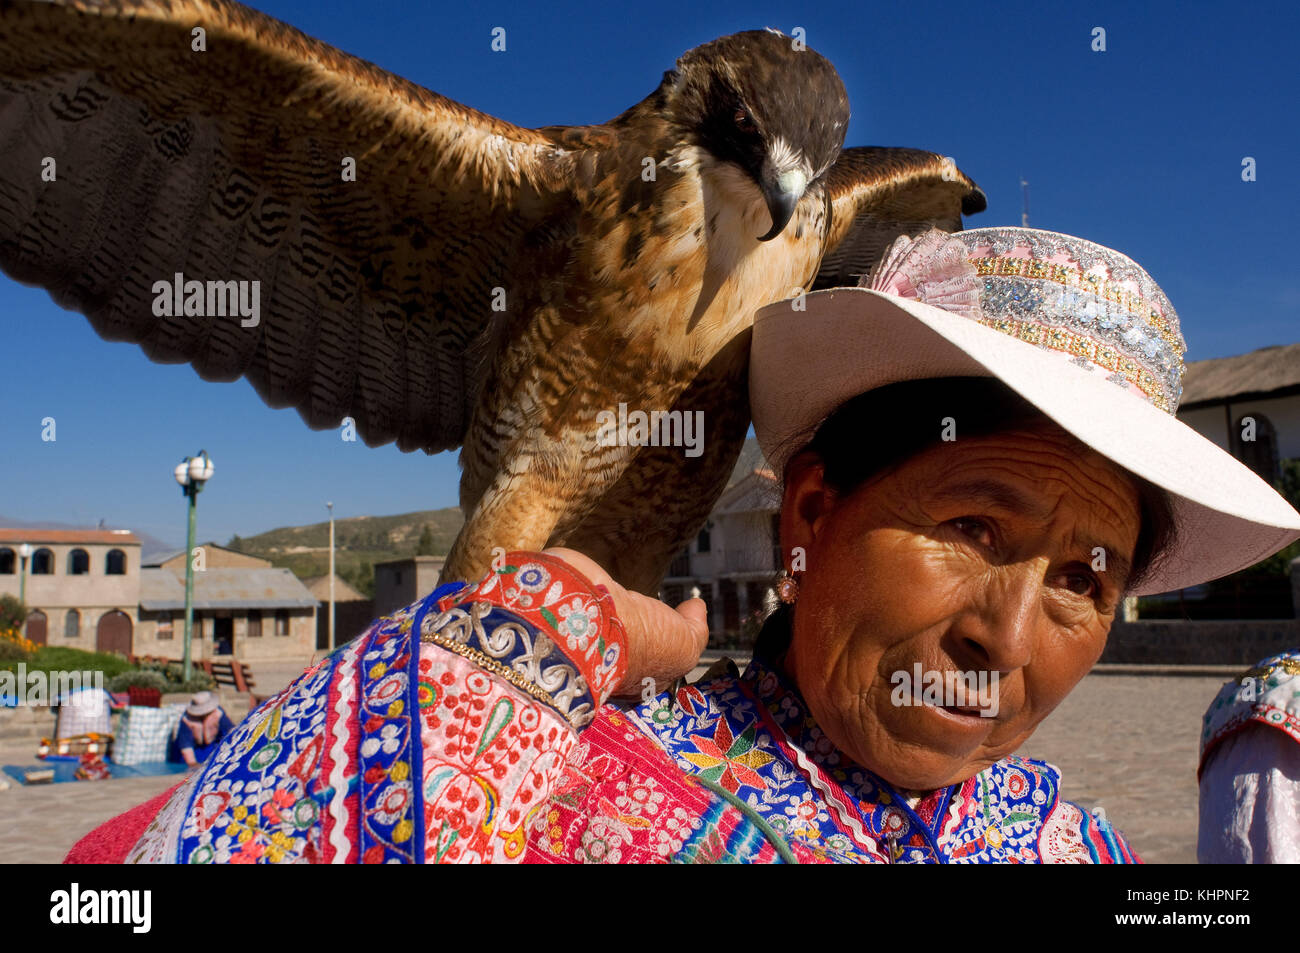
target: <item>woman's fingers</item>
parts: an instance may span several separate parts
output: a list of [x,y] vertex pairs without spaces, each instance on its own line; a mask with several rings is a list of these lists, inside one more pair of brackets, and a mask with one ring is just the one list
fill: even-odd
[[653,679],[657,683],[669,682],[687,673],[695,666],[707,642],[708,634],[705,603],[699,599],[688,600],[674,610],[664,603],[638,593],[627,593],[628,599],[626,606],[617,606],[628,635],[629,662],[627,676],[616,691],[618,695],[641,695],[647,679]]
[[646,678],[661,682],[670,681],[687,673],[695,666],[708,640],[707,607],[702,599],[689,599],[675,609],[657,599],[627,590],[613,580],[605,570],[585,555],[569,549],[553,548],[545,550],[545,554],[561,559],[586,576],[594,584],[603,586],[609,591],[627,636],[628,669],[624,679],[615,692],[619,696],[640,695]]

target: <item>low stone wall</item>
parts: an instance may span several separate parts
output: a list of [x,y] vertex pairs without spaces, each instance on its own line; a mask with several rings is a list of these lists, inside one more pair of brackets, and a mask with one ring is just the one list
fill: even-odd
[[[41,737],[53,737],[56,729],[56,717],[50,706],[25,704],[14,707],[0,707],[0,744],[25,741],[33,742],[33,755]],[[248,696],[228,690],[218,693],[221,704],[233,723],[238,724],[249,712]],[[187,703],[192,696],[188,694],[167,694],[162,697],[161,704]],[[118,726],[114,715],[114,729]]]
[[1248,666],[1273,653],[1300,645],[1300,619],[1276,620],[1223,620],[1207,621],[1155,620],[1114,623],[1100,663],[1118,663],[1180,665],[1235,665]]
[[54,714],[48,706],[36,706],[20,705],[13,708],[0,706],[0,743],[24,740],[30,740],[35,745],[43,737],[49,737],[54,734],[56,723]]

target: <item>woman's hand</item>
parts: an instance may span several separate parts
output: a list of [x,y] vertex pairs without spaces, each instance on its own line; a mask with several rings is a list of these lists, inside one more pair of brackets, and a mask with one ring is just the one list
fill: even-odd
[[606,571],[588,557],[574,550],[563,548],[549,548],[543,554],[559,558],[584,575],[594,584],[603,586],[609,591],[619,618],[627,634],[627,673],[613,694],[622,697],[642,696],[644,679],[651,678],[657,683],[671,681],[687,673],[696,665],[708,639],[706,603],[698,598],[687,600],[675,609],[656,599],[626,589],[613,580]]

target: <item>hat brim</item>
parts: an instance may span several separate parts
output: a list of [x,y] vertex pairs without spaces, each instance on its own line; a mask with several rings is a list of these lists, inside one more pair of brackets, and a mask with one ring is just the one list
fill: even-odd
[[216,710],[220,705],[220,700],[214,697],[207,702],[196,705],[193,702],[186,706],[186,714],[192,717],[201,717],[211,713]]
[[[1208,581],[1251,566],[1300,538],[1300,515],[1281,495],[1235,458],[1180,421],[1096,373],[1071,363],[1068,357],[1017,339],[969,319],[921,302],[865,288],[838,288],[807,294],[802,312],[785,300],[757,312],[751,345],[750,400],[756,434],[767,460],[781,473],[790,456],[808,442],[819,425],[836,407],[858,394],[898,381],[958,376],[995,376],[1087,446],[1169,493],[1176,525],[1176,540],[1157,560],[1146,581],[1130,590],[1135,596],[1170,591]],[[811,395],[808,381],[818,382]]]

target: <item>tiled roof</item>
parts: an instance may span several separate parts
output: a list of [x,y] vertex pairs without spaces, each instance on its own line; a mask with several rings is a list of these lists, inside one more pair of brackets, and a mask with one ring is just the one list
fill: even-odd
[[[314,608],[319,602],[290,570],[282,568],[266,569],[211,569],[194,574],[194,609],[218,609]],[[145,567],[140,574],[140,607],[146,610],[176,610],[184,608],[184,583],[181,577],[169,570]]]
[[[178,549],[153,553],[142,557],[142,565],[146,567],[158,567],[171,560],[184,556],[185,549]],[[209,541],[195,544],[196,548],[221,550],[254,559],[260,560],[266,564],[266,568],[270,568],[269,561],[257,556],[253,556]]]
[[78,543],[140,545],[141,540],[129,531],[88,529],[83,530],[20,528],[0,528],[0,544],[20,544],[25,542],[34,546],[44,543],[54,543],[63,544]]
[[[304,586],[317,597],[319,602],[328,602],[329,594],[329,574],[306,578],[302,580]],[[335,602],[358,601],[363,601],[367,598],[336,574],[335,579]]]
[[1288,345],[1267,347],[1244,354],[1189,363],[1186,367],[1180,404],[1184,408],[1192,405],[1247,395],[1265,396],[1270,393],[1300,386],[1300,343]]

